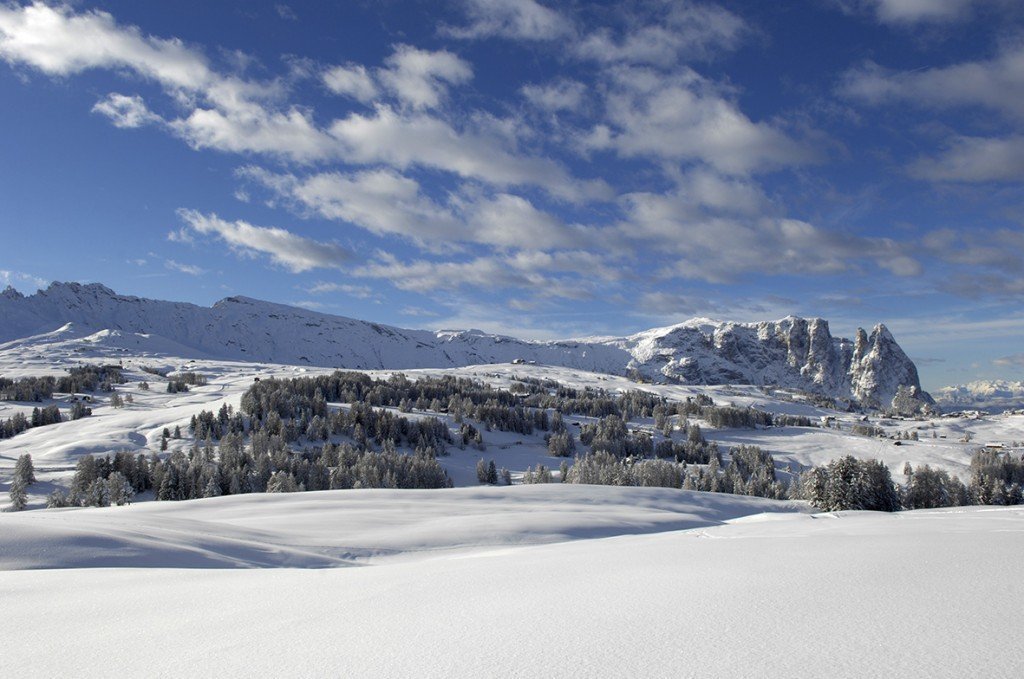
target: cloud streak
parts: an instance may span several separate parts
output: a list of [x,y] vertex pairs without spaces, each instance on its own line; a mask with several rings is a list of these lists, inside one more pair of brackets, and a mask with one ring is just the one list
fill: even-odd
[[220,239],[236,252],[244,256],[255,257],[262,254],[268,256],[272,262],[294,273],[299,273],[319,268],[339,268],[351,258],[351,253],[337,244],[321,242],[303,237],[281,228],[256,226],[240,220],[232,221],[223,220],[215,214],[203,214],[195,210],[181,209],[178,214],[192,232]]

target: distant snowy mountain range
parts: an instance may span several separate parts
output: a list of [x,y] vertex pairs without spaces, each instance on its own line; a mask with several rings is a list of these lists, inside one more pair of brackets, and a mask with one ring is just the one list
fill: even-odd
[[993,380],[991,381],[975,381],[962,385],[944,387],[936,392],[936,401],[945,410],[977,410],[993,412],[1000,412],[1010,409],[1024,409],[1024,381]]
[[12,344],[43,344],[73,340],[177,356],[345,368],[378,369],[441,368],[522,360],[619,375],[635,372],[650,380],[705,384],[743,383],[796,389],[881,408],[911,409],[933,403],[929,395],[921,391],[917,369],[884,325],[877,325],[870,334],[859,328],[854,340],[832,337],[826,320],[789,317],[776,321],[753,323],[718,322],[700,318],[623,337],[554,341],[528,341],[476,331],[440,331],[408,330],[238,296],[226,298],[209,307],[119,295],[102,284],[55,283],[28,297],[9,287],[0,294],[0,350]]

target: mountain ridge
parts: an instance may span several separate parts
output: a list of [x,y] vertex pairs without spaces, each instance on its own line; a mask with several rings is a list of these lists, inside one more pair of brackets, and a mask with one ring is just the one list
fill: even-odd
[[976,380],[968,383],[943,387],[936,392],[935,399],[944,410],[977,410],[995,412],[1024,409],[1024,381],[1017,381],[1002,379],[993,380]]
[[[619,375],[634,374],[650,380],[705,384],[743,383],[797,389],[872,408],[914,411],[934,403],[921,389],[917,369],[882,323],[869,333],[859,328],[854,339],[832,337],[826,319],[790,316],[776,321],[741,323],[700,318],[627,336],[545,341],[525,340],[473,330],[415,330],[313,311],[239,295],[227,297],[209,306],[120,295],[103,284],[55,283],[27,297],[9,287],[0,294],[0,344],[42,335],[72,322],[75,333],[88,333],[94,342],[124,341],[126,332],[134,336],[134,342],[183,348],[199,357],[359,369],[442,368],[522,360]],[[96,337],[103,330],[117,331],[115,335]]]

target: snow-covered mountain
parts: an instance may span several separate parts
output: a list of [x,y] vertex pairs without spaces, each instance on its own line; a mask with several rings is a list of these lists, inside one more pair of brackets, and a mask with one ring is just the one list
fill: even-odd
[[331,367],[378,369],[440,368],[521,360],[613,374],[639,373],[647,379],[702,384],[742,383],[800,389],[875,407],[911,409],[933,402],[921,389],[916,368],[883,324],[869,334],[859,329],[855,340],[832,337],[826,320],[790,317],[774,322],[738,323],[697,319],[624,337],[537,342],[475,331],[431,331],[402,329],[238,296],[226,298],[209,307],[119,295],[101,284],[56,283],[28,297],[10,288],[0,294],[0,343],[47,343],[72,340],[99,345],[123,346],[182,356]]
[[999,412],[1009,409],[1024,409],[1024,381],[993,380],[991,381],[974,381],[966,384],[943,387],[936,392],[936,401],[944,410],[966,409]]

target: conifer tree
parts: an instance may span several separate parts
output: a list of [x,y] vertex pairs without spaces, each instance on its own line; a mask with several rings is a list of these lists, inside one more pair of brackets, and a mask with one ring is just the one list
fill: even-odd
[[9,491],[9,495],[11,502],[10,511],[22,511],[27,505],[28,498],[25,483],[20,477],[16,477],[12,483]]
[[21,479],[26,486],[36,482],[36,478],[34,474],[34,465],[30,454],[27,453],[19,456],[15,466],[14,473],[15,477]]

